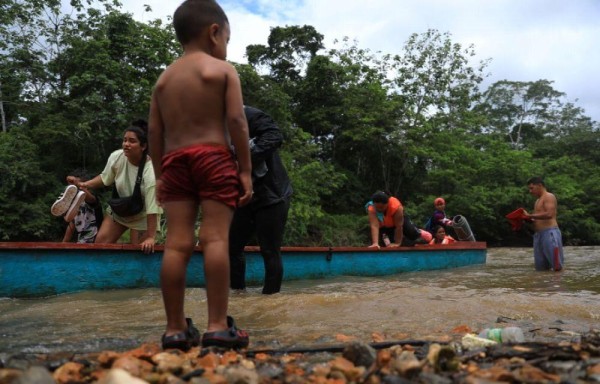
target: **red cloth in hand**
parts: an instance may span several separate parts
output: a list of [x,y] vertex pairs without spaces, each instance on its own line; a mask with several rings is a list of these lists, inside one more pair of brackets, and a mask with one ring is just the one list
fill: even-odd
[[531,219],[527,216],[526,216],[524,212],[525,212],[524,208],[519,208],[504,216],[509,220],[513,231],[519,231],[522,227],[524,220],[531,221]]

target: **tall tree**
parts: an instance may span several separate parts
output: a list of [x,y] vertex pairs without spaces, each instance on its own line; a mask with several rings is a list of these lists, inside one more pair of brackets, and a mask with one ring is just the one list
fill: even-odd
[[442,34],[436,30],[429,30],[424,33],[411,35],[404,47],[401,55],[394,56],[393,61],[395,92],[397,98],[399,120],[394,130],[389,136],[389,140],[395,147],[397,152],[396,159],[402,159],[394,164],[394,172],[386,176],[386,184],[407,196],[413,196],[421,189],[421,182],[431,168],[436,167],[427,144],[444,143],[442,132],[446,132],[455,137],[460,137],[468,132],[477,132],[480,117],[472,111],[479,98],[479,86],[483,78],[487,61],[480,61],[475,67],[470,64],[475,54],[474,46],[464,48],[459,44],[453,43],[449,33]]
[[246,48],[246,54],[249,64],[261,73],[264,69],[274,81],[282,85],[288,94],[293,95],[294,88],[302,76],[308,62],[323,48],[323,35],[317,32],[314,27],[307,25],[303,26],[271,27],[267,46],[261,45],[251,45]]
[[484,99],[479,108],[488,117],[488,124],[485,128],[487,131],[503,135],[515,149],[523,149],[535,141],[552,134],[553,128],[558,128],[561,112],[564,107],[562,100],[565,94],[554,89],[550,80],[540,80],[529,82],[503,80],[492,84],[484,94]]
[[347,188],[354,192],[345,199],[337,198],[327,205],[333,210],[349,205],[358,206],[363,199],[375,190],[389,187],[381,183],[382,176],[391,171],[387,166],[387,157],[395,151],[390,150],[388,137],[398,122],[398,107],[390,90],[385,69],[387,57],[381,58],[367,50],[358,48],[355,43],[350,44],[346,38],[342,47],[330,51],[328,55],[316,56],[309,64],[306,75],[297,92],[298,107],[295,116],[297,123],[313,134],[313,138],[321,147],[320,157],[325,161],[332,162],[340,170],[346,174],[349,184]]

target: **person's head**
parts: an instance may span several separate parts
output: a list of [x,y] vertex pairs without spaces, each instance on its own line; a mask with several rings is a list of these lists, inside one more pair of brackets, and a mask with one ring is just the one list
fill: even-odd
[[207,48],[209,53],[215,57],[224,60],[227,55],[227,46],[230,36],[230,28],[228,19],[224,11],[216,1],[212,0],[185,0],[176,10],[173,17],[173,23],[177,38],[180,43],[184,48],[190,44],[195,43]]
[[389,195],[382,191],[377,191],[372,195],[371,199],[375,208],[378,212],[384,212],[387,208],[387,207],[389,200]]
[[527,182],[529,193],[537,197],[540,197],[545,190],[546,189],[545,184],[542,178],[540,177],[531,177]]
[[446,233],[445,229],[443,226],[439,225],[438,225],[434,227],[433,231],[435,239],[439,242],[440,242],[445,239]]
[[78,169],[73,170],[70,174],[71,177],[67,178],[67,182],[70,184],[74,184],[75,185],[80,182],[84,182],[90,180],[90,174],[85,169],[81,168],[76,168]]
[[445,201],[443,198],[439,197],[434,200],[434,205],[436,209],[440,211],[444,211],[445,209]]
[[123,138],[122,146],[124,153],[128,158],[137,160],[148,151],[148,141],[147,136],[148,126],[145,120],[140,119],[135,121],[125,130]]

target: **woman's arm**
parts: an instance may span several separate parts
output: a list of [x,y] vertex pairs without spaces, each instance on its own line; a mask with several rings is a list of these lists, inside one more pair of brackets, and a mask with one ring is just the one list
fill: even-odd
[[82,189],[94,189],[101,188],[105,186],[102,181],[101,175],[97,175],[97,176],[90,180],[84,182],[80,182],[77,186]]
[[403,236],[403,230],[404,218],[403,209],[401,206],[394,214],[393,216],[395,228],[394,237],[395,242],[389,245],[392,247],[398,247],[402,244]]
[[147,227],[146,236],[144,240],[141,244],[141,248],[144,253],[154,253],[154,248],[157,229],[158,215],[156,214],[147,214]]
[[373,211],[369,210],[368,213],[371,234],[372,244],[368,247],[373,248],[379,248],[379,222],[377,218],[376,213]]

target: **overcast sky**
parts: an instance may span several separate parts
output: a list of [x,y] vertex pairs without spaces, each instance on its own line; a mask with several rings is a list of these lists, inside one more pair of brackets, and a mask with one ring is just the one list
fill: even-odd
[[[483,84],[488,85],[499,80],[523,81],[550,80],[556,90],[566,93],[567,100],[585,109],[587,115],[600,122],[600,0],[340,0],[221,0],[220,3],[230,19],[232,33],[228,55],[228,60],[243,63],[246,45],[255,44],[266,44],[271,27],[291,25],[310,25],[325,36],[326,47],[333,47],[332,40],[347,37],[356,41],[359,47],[391,54],[400,53],[409,35],[435,29],[443,33],[450,32],[452,41],[465,47],[473,43],[478,60],[493,59],[487,68],[490,75]],[[133,14],[136,19],[144,21],[171,16],[181,0],[122,0],[125,11]],[[144,13],[144,4],[150,5],[153,10],[152,14]]]

